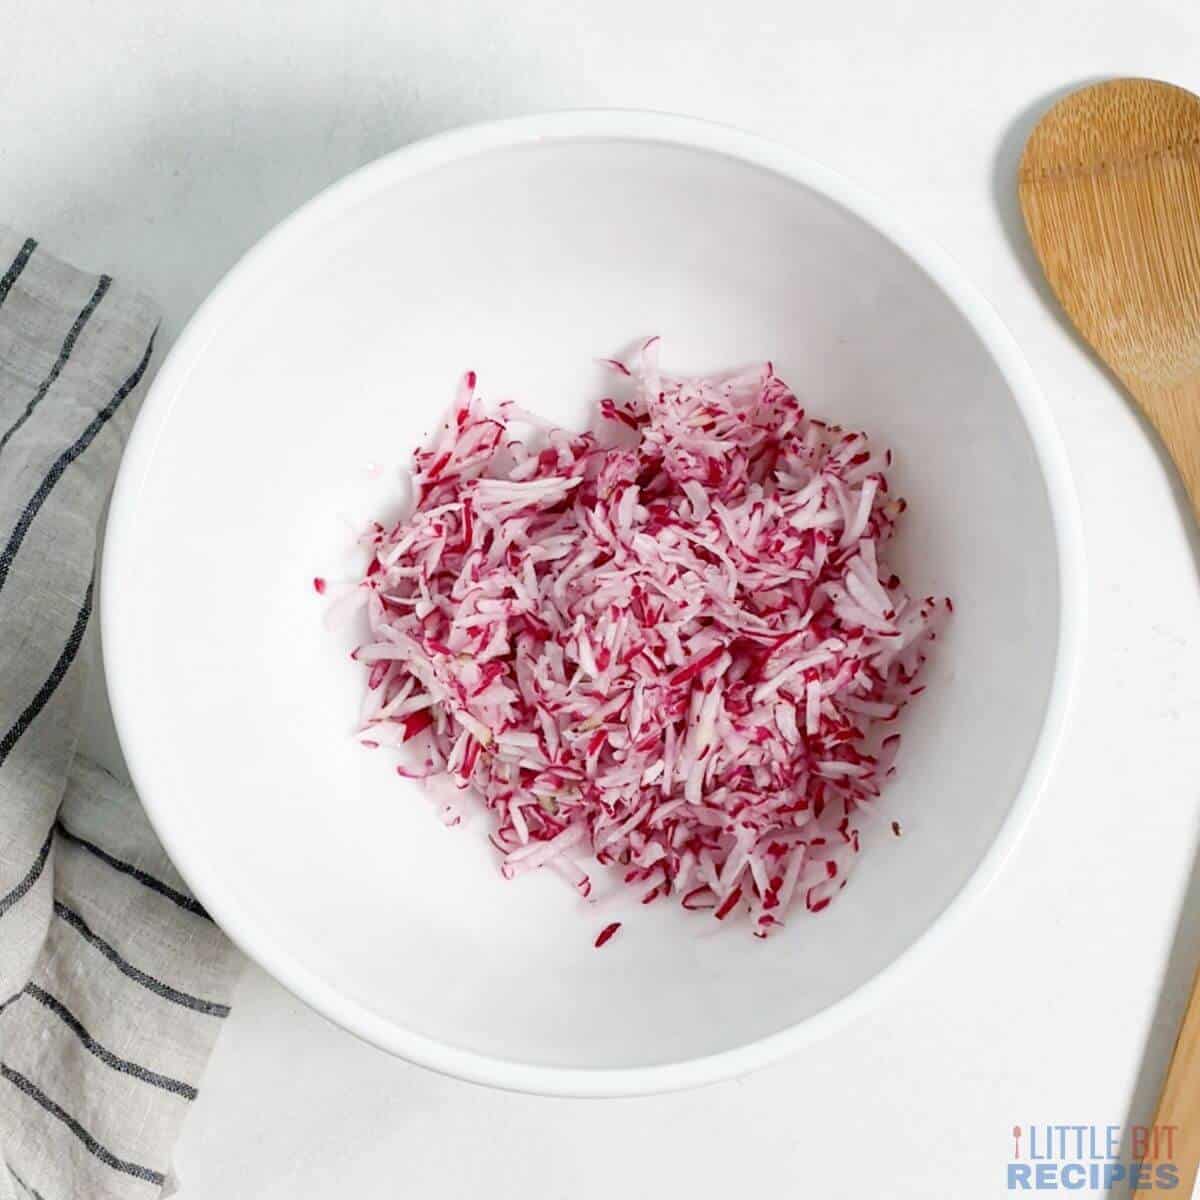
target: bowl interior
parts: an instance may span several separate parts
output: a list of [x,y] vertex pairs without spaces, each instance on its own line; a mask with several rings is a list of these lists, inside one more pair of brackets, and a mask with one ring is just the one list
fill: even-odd
[[[594,135],[499,146],[419,171],[399,161],[318,202],[266,245],[222,290],[161,375],[130,456],[111,528],[105,637],[119,730],[146,805],[189,881],[246,948],[277,968],[293,966],[339,999],[332,1014],[354,1026],[369,1018],[377,1037],[404,1051],[415,1036],[499,1060],[554,1067],[634,1068],[717,1054],[803,1022],[872,978],[923,933],[973,874],[1015,801],[1037,740],[1049,696],[1058,638],[1058,563],[1050,505],[1033,445],[1007,380],[967,320],[930,277],[890,240],[815,189],[732,156],[665,142]],[[461,370],[475,368],[485,396],[511,396],[560,423],[581,425],[610,380],[593,362],[657,331],[665,369],[694,372],[769,358],[815,412],[864,429],[896,451],[893,486],[911,504],[895,558],[911,587],[953,596],[957,612],[928,670],[928,691],[907,712],[898,774],[848,888],[820,917],[797,916],[770,942],[662,903],[644,909],[621,898],[588,907],[555,875],[502,881],[481,815],[451,831],[417,789],[394,776],[386,752],[364,752],[351,739],[363,678],[346,654],[354,635],[326,633],[311,578],[350,572],[350,528],[395,508],[409,454],[446,410]],[[591,942],[604,923],[625,919],[624,931],[599,953]]]

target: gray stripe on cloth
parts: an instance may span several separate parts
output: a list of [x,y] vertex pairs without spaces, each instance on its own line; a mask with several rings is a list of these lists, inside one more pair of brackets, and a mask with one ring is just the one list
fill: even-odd
[[131,877],[143,885],[171,900],[174,904],[207,920],[212,919],[202,905],[191,896],[177,890],[136,866],[118,859],[92,842],[77,835],[64,825],[60,820],[56,831],[71,843],[91,854],[114,870]]
[[43,1198],[36,1189],[27,1184],[21,1176],[14,1170],[10,1166],[9,1174],[22,1190],[34,1200],[43,1200]]
[[93,931],[81,915],[60,901],[54,900],[54,913],[72,928],[122,973],[139,983],[149,991],[171,1002],[204,1014],[220,1018],[228,1016],[230,1010],[228,1005],[207,1000],[176,989],[140,969],[128,961],[108,942]]
[[196,1099],[197,1091],[192,1085],[154,1071],[116,1055],[96,1041],[75,1015],[58,1000],[33,982],[26,986],[25,993],[56,1015],[79,1039],[86,1049],[111,1068],[148,1084],[191,1100]]
[[108,1150],[72,1116],[39,1088],[36,1084],[4,1063],[0,1061],[0,1075],[36,1104],[59,1121],[101,1162],[115,1170],[160,1187],[165,1181],[165,1173],[119,1158]]
[[101,275],[95,289],[68,332],[56,360],[23,411],[0,437],[0,453],[28,419],[53,385],[69,360],[79,336],[111,285],[112,281],[108,275]]
[[0,741],[0,768],[20,738],[49,702],[78,653],[92,612],[93,594],[93,583],[89,583],[74,624],[63,649],[48,676],[28,705]]
[[[154,838],[144,837],[140,808],[129,787],[110,772],[85,759],[78,759],[68,775],[59,816],[60,822],[78,837],[102,846],[107,853],[150,874],[175,891],[187,896],[191,895],[189,888]],[[65,841],[57,846],[58,853],[70,845]],[[100,886],[100,882],[88,880],[87,886]]]
[[0,916],[4,915],[7,911],[27,894],[41,876],[51,852],[55,830],[51,828],[37,856],[25,877],[9,892],[0,899]]
[[37,246],[37,242],[31,238],[27,238],[6,272],[0,279],[0,306],[4,303],[15,282],[21,274]]
[[51,492],[68,467],[88,448],[96,436],[142,379],[153,352],[155,334],[151,334],[140,362],[108,403],[56,460],[23,509],[0,555],[0,593],[4,590],[12,564],[33,522]]

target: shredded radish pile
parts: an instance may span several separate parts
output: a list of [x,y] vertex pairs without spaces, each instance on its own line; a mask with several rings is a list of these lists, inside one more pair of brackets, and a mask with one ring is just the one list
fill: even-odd
[[414,513],[390,529],[376,523],[365,537],[372,558],[364,579],[334,602],[340,619],[365,604],[371,636],[353,655],[369,672],[361,738],[367,745],[410,746],[418,755],[396,769],[409,778],[447,777],[478,794],[492,814],[505,877],[551,866],[588,896],[592,885],[579,860],[618,865],[647,902],[671,894],[687,909],[711,908],[718,919],[744,908],[757,935],[766,937],[794,904],[819,912],[842,885],[899,743],[889,729],[909,697],[935,623],[935,601],[911,599],[880,557],[905,503],[890,499],[883,470],[892,457],[870,447],[865,436],[810,418],[770,364],[731,377],[678,379],[659,374],[656,339],[649,340],[632,368],[613,361],[626,396],[601,402],[603,437],[542,426],[509,403],[486,409],[467,374],[454,411],[429,448],[416,452]]

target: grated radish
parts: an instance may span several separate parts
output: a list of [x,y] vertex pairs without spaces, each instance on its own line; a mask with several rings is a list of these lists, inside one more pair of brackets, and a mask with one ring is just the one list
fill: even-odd
[[601,401],[606,436],[547,428],[509,403],[486,409],[468,372],[451,416],[414,464],[415,511],[390,529],[375,523],[362,539],[372,557],[364,578],[336,601],[338,621],[365,609],[371,637],[354,652],[368,674],[360,741],[417,751],[417,761],[397,768],[404,778],[446,777],[477,794],[495,818],[494,842],[506,878],[550,865],[587,898],[592,886],[579,855],[618,865],[646,903],[671,894],[688,910],[708,910],[718,921],[745,910],[756,937],[775,931],[791,906],[819,913],[842,886],[899,744],[892,725],[909,698],[944,604],[910,598],[881,558],[905,503],[890,498],[883,469],[892,459],[860,434],[809,417],[769,363],[728,377],[672,378],[658,371],[656,338],[629,365],[609,359],[624,395]]

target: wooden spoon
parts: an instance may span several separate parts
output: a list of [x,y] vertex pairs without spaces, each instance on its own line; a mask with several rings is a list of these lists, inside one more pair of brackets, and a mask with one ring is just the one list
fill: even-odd
[[[1053,106],[1030,134],[1019,169],[1019,198],[1029,234],[1050,285],[1075,326],[1122,383],[1158,433],[1176,465],[1200,521],[1200,98],[1185,90],[1153,80],[1119,79],[1078,90]],[[1147,1161],[1170,1159],[1179,1166],[1179,1196],[1190,1196],[1200,1162],[1200,978],[1197,974],[1154,1120],[1157,1127],[1178,1126],[1172,1145],[1147,1153]]]
[[1050,284],[1074,325],[1121,381],[1157,431],[1174,460],[1200,520],[1200,97],[1180,88],[1152,80],[1120,79],[1085,88],[1056,103],[1031,132],[1019,168],[1019,197],[1028,231]]

